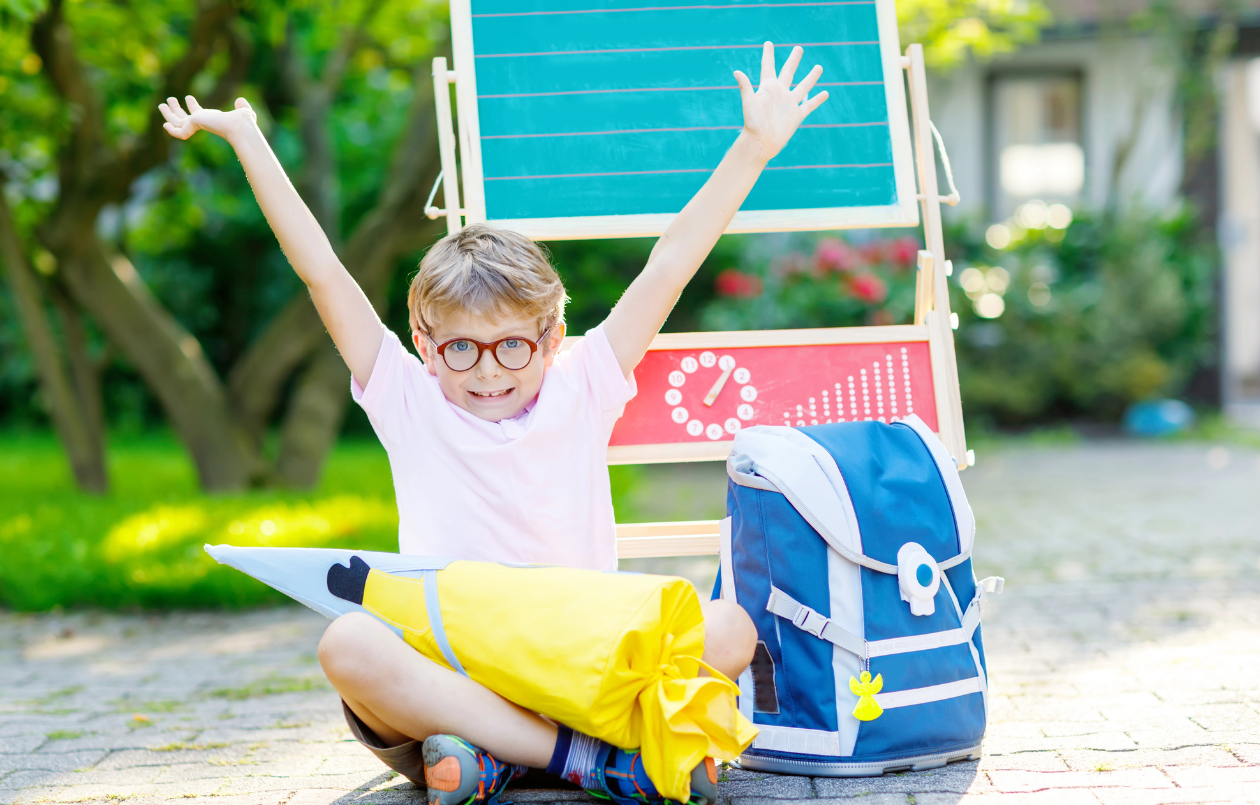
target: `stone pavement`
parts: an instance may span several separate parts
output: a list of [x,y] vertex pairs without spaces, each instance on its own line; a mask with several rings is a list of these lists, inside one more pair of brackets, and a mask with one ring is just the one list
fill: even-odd
[[[992,447],[963,478],[978,516],[977,573],[1005,575],[1007,591],[986,608],[984,626],[992,681],[991,718],[983,759],[932,771],[853,780],[772,776],[725,768],[721,794],[732,805],[776,800],[887,805],[1051,803],[1057,805],[1260,802],[1260,452],[1198,444],[1149,445],[1107,442],[1059,446]],[[350,738],[313,654],[324,620],[298,607],[263,611],[155,616],[0,614],[0,803],[154,801],[204,798],[209,805],[346,805],[424,802],[423,792],[388,772]],[[518,803],[585,800],[578,792],[529,790],[512,795]],[[721,498],[721,468],[698,469],[697,487]],[[689,571],[711,577],[706,564]]]

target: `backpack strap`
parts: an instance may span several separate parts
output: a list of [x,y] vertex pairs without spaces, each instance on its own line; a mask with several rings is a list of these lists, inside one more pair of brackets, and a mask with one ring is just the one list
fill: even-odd
[[867,644],[864,639],[838,626],[831,619],[800,603],[776,587],[772,586],[766,609],[777,616],[785,618],[798,628],[848,651],[863,660],[868,658]]

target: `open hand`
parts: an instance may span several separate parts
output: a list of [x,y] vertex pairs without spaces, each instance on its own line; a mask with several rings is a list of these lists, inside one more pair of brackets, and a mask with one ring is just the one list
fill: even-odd
[[759,86],[755,92],[748,77],[740,71],[733,73],[740,89],[744,118],[744,132],[760,145],[767,161],[777,155],[790,139],[804,119],[829,97],[825,90],[811,98],[806,97],[822,73],[822,67],[817,64],[793,90],[791,85],[803,53],[800,47],[793,48],[780,72],[776,75],[773,43],[768,41],[764,43]]
[[187,114],[174,97],[168,98],[166,103],[159,104],[159,109],[166,121],[163,126],[168,133],[177,138],[186,140],[199,130],[205,130],[229,140],[237,133],[248,126],[256,126],[257,115],[244,98],[237,98],[234,110],[226,111],[203,109],[192,94],[185,98],[188,108]]

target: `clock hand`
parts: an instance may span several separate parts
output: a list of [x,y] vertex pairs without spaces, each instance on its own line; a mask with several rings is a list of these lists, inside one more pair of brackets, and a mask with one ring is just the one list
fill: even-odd
[[711,407],[722,390],[733,370],[734,366],[724,370],[707,394],[703,401],[704,406]]

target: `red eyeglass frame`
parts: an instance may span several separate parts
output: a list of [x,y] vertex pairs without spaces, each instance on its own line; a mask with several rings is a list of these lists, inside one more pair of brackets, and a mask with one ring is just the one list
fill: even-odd
[[[450,370],[454,372],[466,372],[476,367],[485,351],[490,350],[492,357],[503,368],[508,371],[519,371],[528,366],[541,344],[548,336],[556,325],[552,325],[540,335],[536,341],[520,336],[510,336],[491,342],[482,342],[466,337],[457,337],[438,344],[429,333],[425,333],[426,338],[433,344],[436,351]],[[524,365],[515,369],[505,366],[499,359],[496,353],[498,346],[508,340],[522,341],[530,346],[530,356]],[[451,343],[465,341],[475,344],[478,348],[478,354],[473,363],[465,369],[456,369],[451,366],[445,355],[446,349]]]

